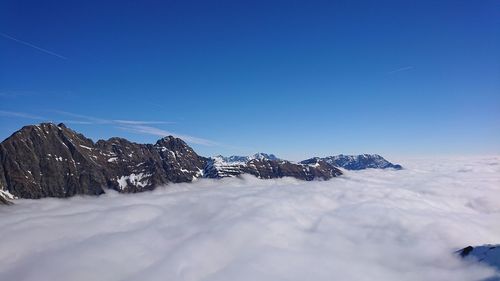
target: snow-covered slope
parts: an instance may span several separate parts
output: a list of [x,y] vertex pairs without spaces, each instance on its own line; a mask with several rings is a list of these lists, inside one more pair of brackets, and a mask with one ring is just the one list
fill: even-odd
[[272,154],[260,153],[256,153],[249,156],[239,156],[235,155],[227,157],[220,155],[214,156],[209,159],[205,167],[204,176],[210,178],[220,178],[236,176],[244,173],[245,167],[247,167],[247,163],[252,160],[260,160],[258,161],[266,160],[277,161],[281,160]]
[[251,160],[257,159],[258,160],[281,160],[273,154],[262,153],[260,152],[249,156],[241,156],[235,155],[227,157],[221,156],[223,155],[219,155],[212,157],[218,159],[218,161],[222,161],[226,163],[234,164],[239,163],[245,163]]
[[211,178],[219,178],[230,177],[239,175],[243,172],[243,168],[246,164],[247,160],[247,157],[243,157],[237,156],[226,157],[220,155],[209,158],[204,169],[204,177]]

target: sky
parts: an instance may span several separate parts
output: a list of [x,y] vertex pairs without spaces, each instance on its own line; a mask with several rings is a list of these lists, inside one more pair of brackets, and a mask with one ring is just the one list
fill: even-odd
[[171,134],[183,138],[201,155],[268,153],[293,160],[343,153],[377,153],[393,156],[416,155],[500,154],[500,1],[161,1],[45,1],[5,0],[0,2],[0,139],[4,139],[24,125],[46,122],[61,122],[95,140],[118,136],[142,143],[153,143],[163,136]]

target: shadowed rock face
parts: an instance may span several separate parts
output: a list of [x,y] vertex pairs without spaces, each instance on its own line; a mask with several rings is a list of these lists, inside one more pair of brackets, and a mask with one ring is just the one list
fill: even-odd
[[[222,177],[220,171],[215,167],[213,158],[205,158],[198,155],[181,139],[170,136],[160,139],[154,144],[137,144],[122,138],[112,138],[108,140],[100,140],[95,143],[90,139],[68,128],[63,124],[43,123],[39,125],[26,126],[9,137],[0,144],[0,190],[8,193],[0,193],[0,203],[9,202],[4,194],[21,198],[68,197],[79,194],[92,195],[102,194],[108,188],[123,192],[139,192],[153,189],[157,186],[171,183],[190,182],[199,177],[218,178]],[[298,164],[278,159],[274,155],[256,154],[255,157],[245,158],[246,162],[238,162],[233,171],[228,171],[224,176],[231,176],[248,173],[264,179],[284,177],[293,177],[304,180],[327,179],[340,175],[340,171],[325,162],[313,165]]]
[[62,197],[66,197],[78,194],[92,194],[97,195],[103,193],[103,188],[107,184],[97,157],[93,150],[94,145],[92,141],[62,125],[57,126],[53,124],[46,123],[35,126],[25,126],[0,144],[0,158],[4,172],[4,181],[1,185],[11,193],[21,198]]

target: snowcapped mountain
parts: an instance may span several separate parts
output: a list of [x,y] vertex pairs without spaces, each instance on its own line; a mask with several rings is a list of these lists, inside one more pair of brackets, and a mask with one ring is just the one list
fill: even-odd
[[347,170],[358,170],[370,168],[381,169],[385,169],[390,168],[398,170],[402,169],[402,166],[398,164],[394,164],[388,161],[381,156],[377,154],[348,155],[339,154],[341,155],[332,156],[321,158],[317,157],[308,159],[300,162],[300,163],[305,164],[315,164],[320,161],[324,161],[330,165],[335,167],[339,167],[343,168]]

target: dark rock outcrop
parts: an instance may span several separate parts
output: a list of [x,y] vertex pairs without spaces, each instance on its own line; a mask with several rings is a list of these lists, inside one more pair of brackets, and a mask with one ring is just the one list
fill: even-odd
[[359,170],[371,168],[380,169],[385,169],[390,168],[398,170],[402,169],[402,166],[398,164],[394,164],[388,161],[381,156],[376,154],[349,155],[339,154],[341,155],[332,156],[321,158],[317,157],[308,159],[300,162],[300,163],[305,164],[314,164],[323,161],[334,167],[339,167],[343,168],[347,170]]

